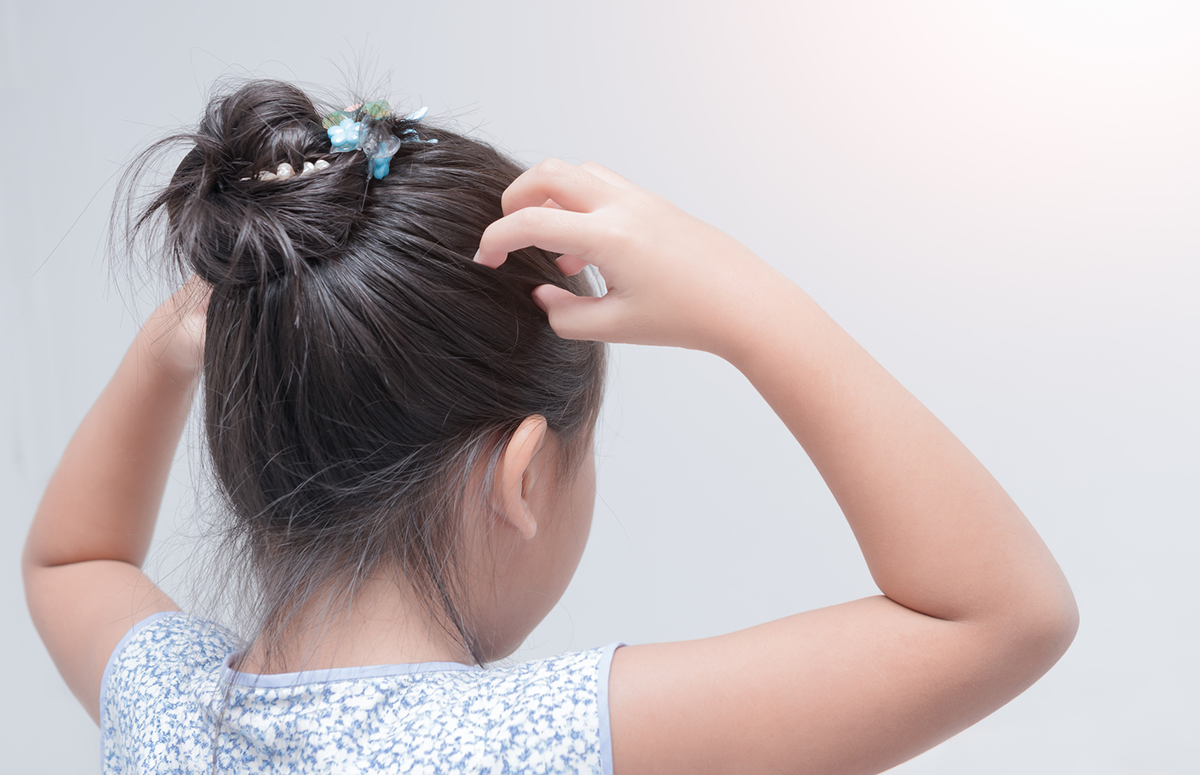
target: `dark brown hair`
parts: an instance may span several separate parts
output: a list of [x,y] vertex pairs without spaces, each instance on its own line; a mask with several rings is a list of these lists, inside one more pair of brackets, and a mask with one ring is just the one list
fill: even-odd
[[[601,343],[560,339],[530,297],[536,284],[552,283],[584,295],[591,292],[582,276],[562,276],[551,254],[532,248],[514,253],[498,271],[471,261],[484,228],[501,216],[501,194],[522,169],[488,145],[434,125],[383,118],[398,138],[407,128],[436,143],[403,142],[384,180],[369,179],[363,152],[331,153],[322,113],[304,92],[283,82],[256,80],[216,94],[195,131],[166,138],[138,158],[125,177],[125,191],[134,191],[155,154],[181,141],[191,146],[168,184],[130,218],[129,240],[160,235],[175,266],[212,284],[204,359],[204,422],[212,466],[230,519],[227,544],[243,562],[254,597],[255,637],[268,640],[285,634],[290,619],[319,597],[344,604],[357,585],[377,572],[395,569],[426,596],[442,624],[479,658],[463,603],[455,536],[474,497],[466,485],[469,472],[484,469],[486,479],[522,419],[540,414],[565,445],[561,474],[569,477],[589,448],[602,393],[604,350]],[[322,159],[329,168],[284,180],[259,180],[256,173]]]

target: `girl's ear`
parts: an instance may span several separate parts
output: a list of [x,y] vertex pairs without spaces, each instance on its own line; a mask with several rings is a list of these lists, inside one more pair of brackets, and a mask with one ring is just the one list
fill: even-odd
[[516,431],[502,454],[497,468],[496,485],[501,516],[527,540],[534,538],[537,532],[537,518],[531,507],[533,490],[541,472],[539,467],[534,465],[534,459],[545,445],[548,428],[545,418],[539,415],[533,415],[524,419]]

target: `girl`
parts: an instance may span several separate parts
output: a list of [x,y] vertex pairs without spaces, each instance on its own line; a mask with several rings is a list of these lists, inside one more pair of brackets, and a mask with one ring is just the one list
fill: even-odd
[[[737,242],[601,166],[548,160],[525,172],[487,146],[370,102],[324,118],[305,94],[285,83],[258,81],[213,99],[172,179],[134,223],[135,233],[162,217],[167,249],[192,278],[147,320],[113,378],[72,439],[47,489],[28,537],[23,565],[30,612],[63,677],[102,728],[105,772],[337,772],[876,773],[933,746],[1014,698],[1055,663],[1074,637],[1077,615],[1072,593],[1046,546],[1005,492],[963,445],[796,286]],[[592,435],[601,396],[605,341],[685,347],[716,353],[746,374],[813,460],[845,513],[882,594],[692,642],[607,647],[506,668],[480,668],[513,652],[562,595],[584,548],[595,498]],[[207,444],[255,615],[248,639],[180,610],[141,573],[169,465],[202,373]],[[581,269],[596,266],[608,292],[590,297]]]

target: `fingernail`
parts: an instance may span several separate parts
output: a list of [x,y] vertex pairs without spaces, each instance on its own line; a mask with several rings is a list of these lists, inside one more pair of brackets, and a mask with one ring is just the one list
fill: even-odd
[[480,250],[477,250],[473,257],[473,261],[478,263],[479,262],[480,254]]
[[546,312],[546,308],[542,301],[540,300],[536,294],[532,294],[532,298],[535,304],[544,312]]

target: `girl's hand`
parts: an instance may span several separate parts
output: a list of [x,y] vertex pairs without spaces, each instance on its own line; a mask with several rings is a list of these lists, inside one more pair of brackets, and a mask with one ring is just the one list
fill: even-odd
[[750,335],[767,321],[770,305],[761,304],[763,295],[780,287],[782,277],[732,237],[686,214],[662,198],[637,187],[610,170],[591,162],[575,166],[552,158],[523,173],[505,191],[502,202],[504,216],[486,229],[475,261],[494,267],[501,265],[510,251],[532,246],[565,254],[557,261],[564,274],[575,274],[589,264],[596,265],[609,291],[602,298],[578,297],[551,284],[536,287],[533,298],[547,312],[552,329],[564,338],[675,346],[711,351],[727,357],[742,335]]
[[138,336],[146,351],[163,373],[173,381],[185,385],[191,385],[202,372],[207,310],[211,287],[194,274],[184,285],[153,312],[141,329]]

